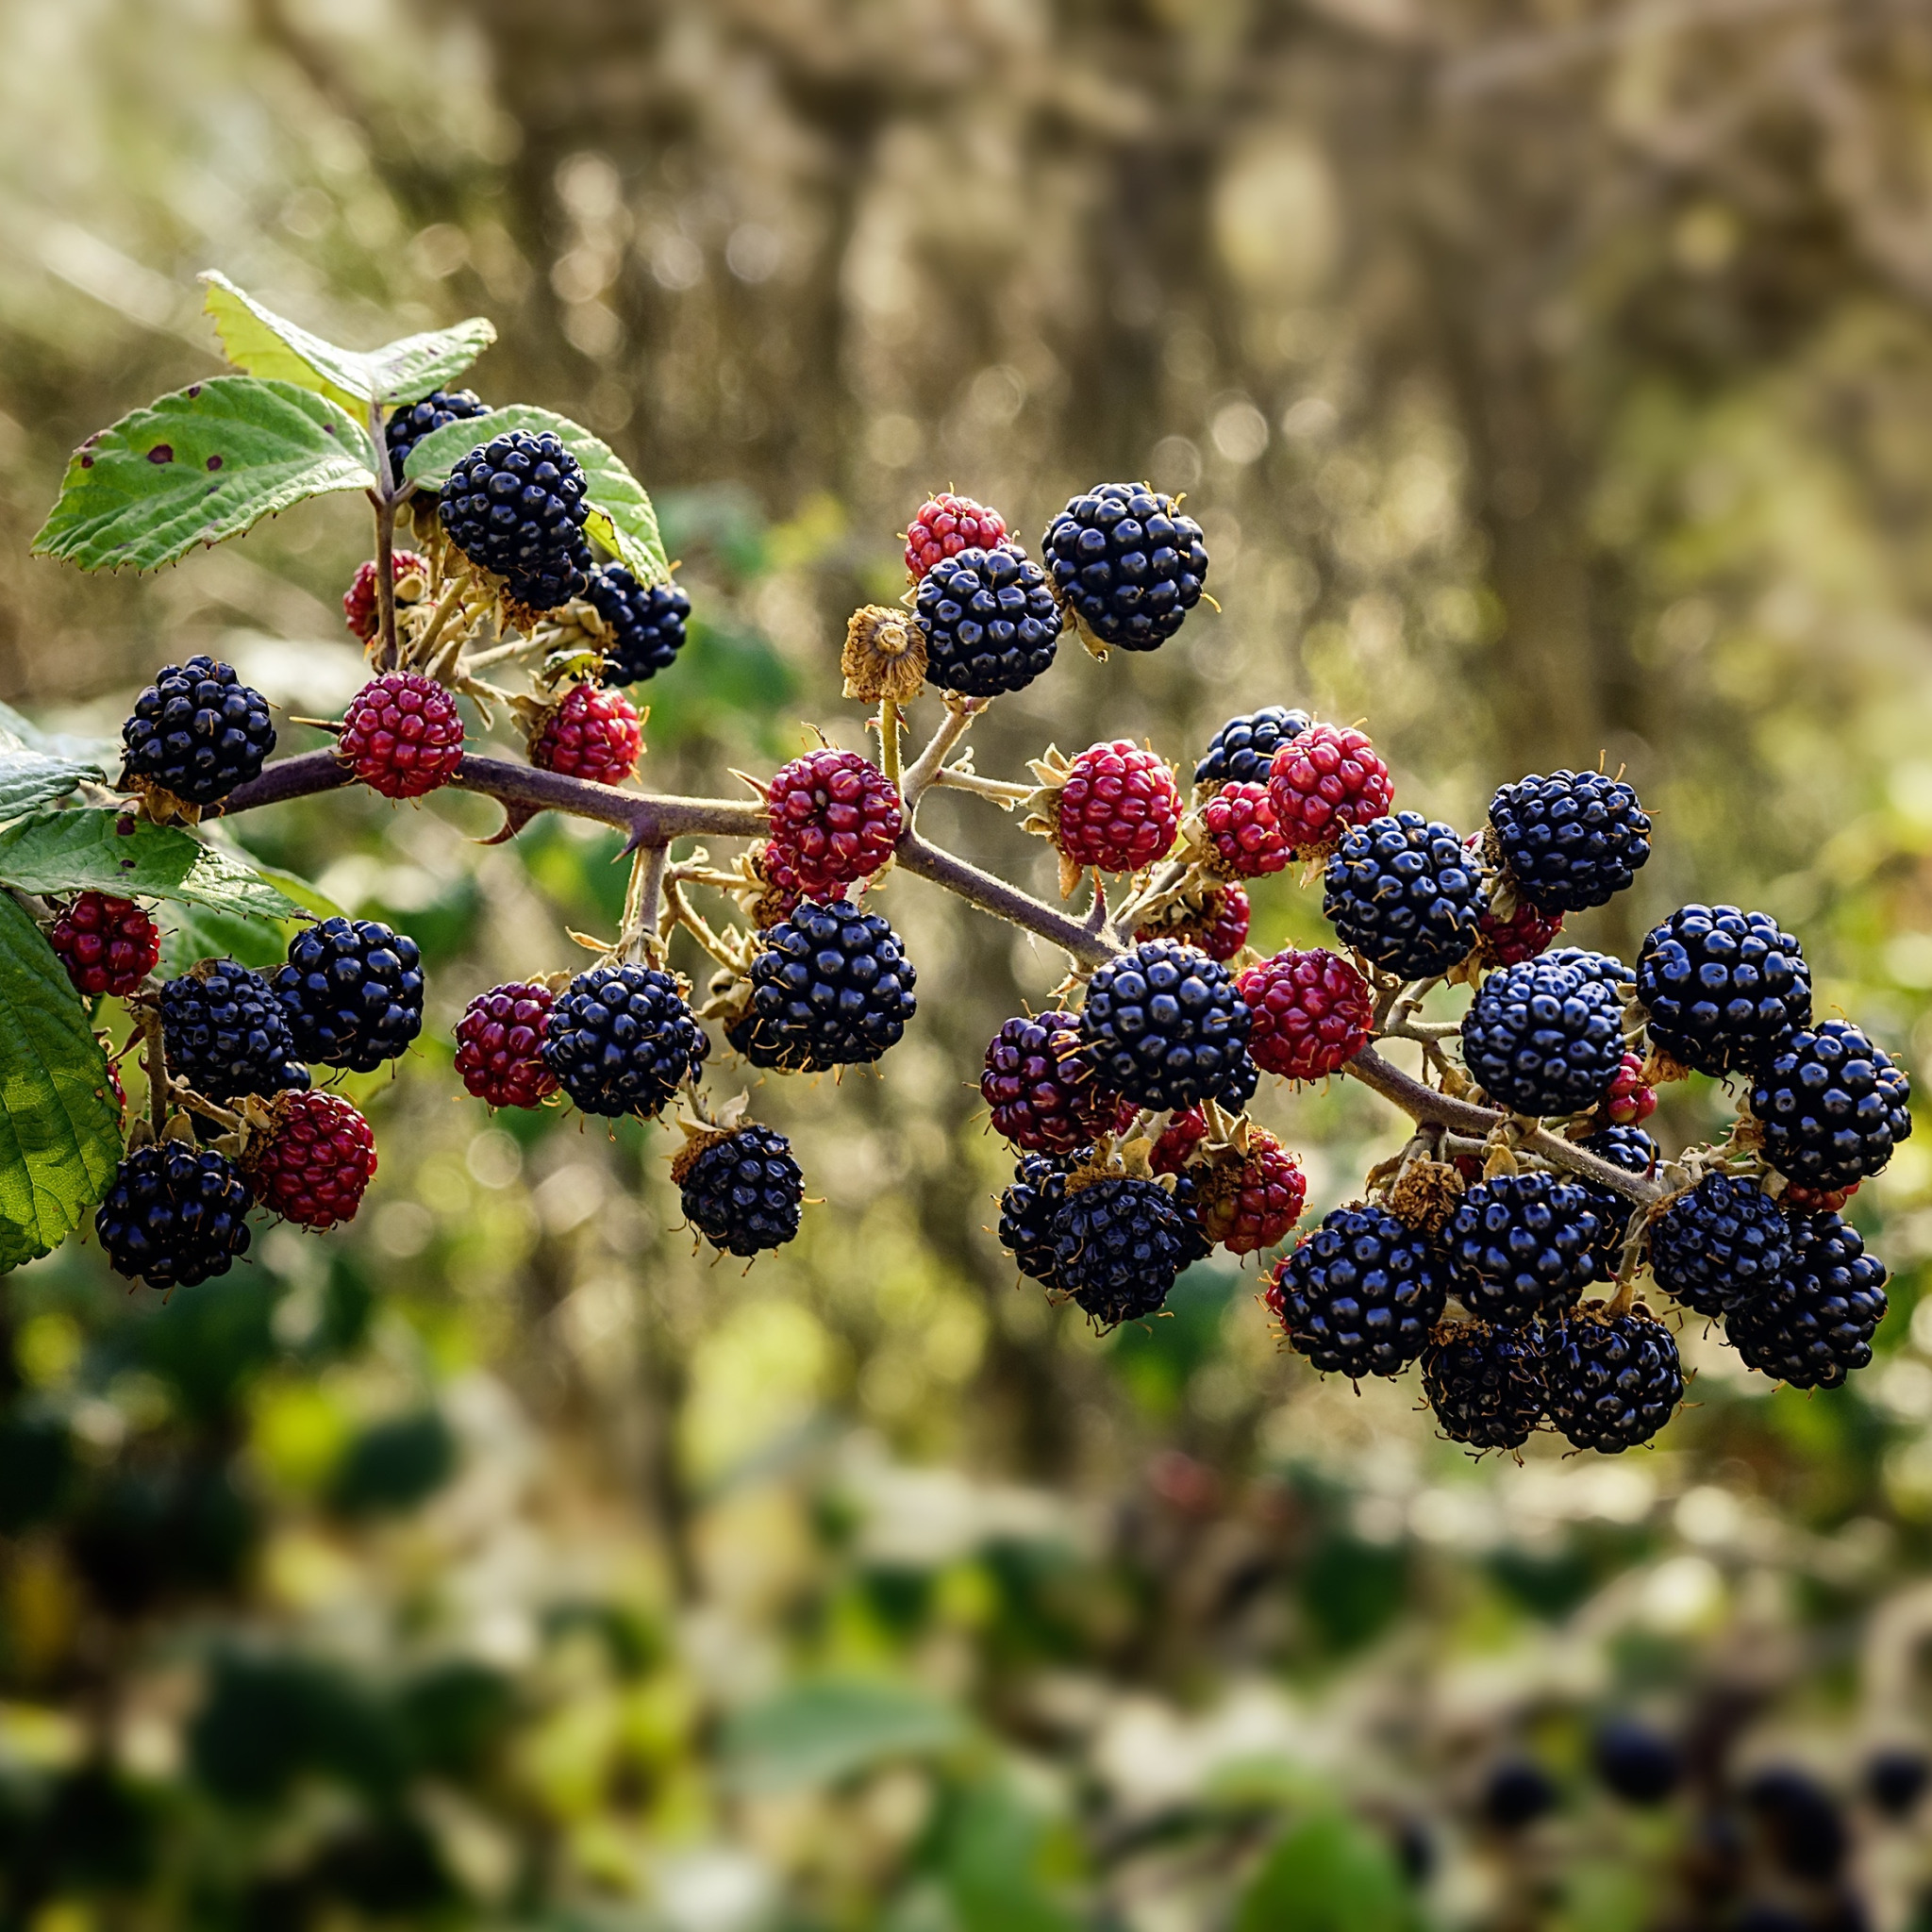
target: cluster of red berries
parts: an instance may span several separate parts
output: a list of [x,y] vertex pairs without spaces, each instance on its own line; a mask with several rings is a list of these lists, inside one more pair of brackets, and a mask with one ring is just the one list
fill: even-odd
[[782,767],[773,777],[765,798],[771,831],[763,858],[769,877],[784,891],[796,897],[823,898],[841,895],[846,887],[876,873],[889,860],[903,827],[903,809],[898,791],[879,769],[858,754],[825,746]]

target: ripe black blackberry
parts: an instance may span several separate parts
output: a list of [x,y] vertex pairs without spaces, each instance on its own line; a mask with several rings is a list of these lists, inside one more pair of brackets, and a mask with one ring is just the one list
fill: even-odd
[[675,583],[641,585],[625,565],[611,563],[591,568],[583,594],[610,627],[600,680],[607,686],[625,686],[646,680],[671,665],[685,643],[691,605],[686,592]]
[[1932,1763],[1922,1749],[1911,1745],[1894,1744],[1878,1748],[1866,1760],[1863,1774],[1864,1787],[1874,1807],[1884,1816],[1897,1821],[1913,1814],[1932,1779]]
[[1423,1382],[1427,1400],[1445,1436],[1479,1450],[1516,1450],[1526,1441],[1543,1417],[1546,1396],[1541,1326],[1512,1328],[1474,1321],[1438,1328],[1423,1357]]
[[1541,1767],[1526,1759],[1509,1759],[1495,1767],[1488,1775],[1482,1790],[1480,1807],[1485,1821],[1499,1831],[1513,1832],[1525,1828],[1554,1810],[1561,1799],[1555,1782]]
[[1615,957],[1579,947],[1550,948],[1539,956],[1540,962],[1563,966],[1607,984],[1614,991],[1633,985],[1635,976],[1632,968]]
[[1636,995],[1646,1011],[1651,1043],[1689,1068],[1713,1074],[1750,1070],[1782,1036],[1807,1024],[1810,1016],[1810,976],[1798,941],[1765,912],[1744,912],[1735,907],[1690,905],[1677,910],[1645,936],[1636,968]]
[[248,1094],[270,1096],[279,1091],[307,1090],[311,1082],[282,1008],[266,978],[229,958],[203,962],[162,986],[158,999],[168,1070],[205,1098],[222,1103]]
[[1774,1288],[1791,1259],[1790,1232],[1785,1216],[1755,1179],[1711,1172],[1676,1198],[1653,1222],[1650,1233],[1651,1265],[1657,1284],[1682,1305],[1706,1317],[1717,1317],[1735,1307],[1747,1307]]
[[225,1155],[168,1140],[133,1150],[121,1162],[95,1216],[95,1229],[110,1265],[126,1279],[142,1279],[156,1289],[192,1286],[223,1274],[249,1247],[250,1234],[245,1218],[254,1202],[248,1186]]
[[1521,897],[1544,913],[1575,913],[1599,906],[1631,884],[1650,855],[1650,823],[1630,785],[1603,774],[1562,770],[1547,776],[1532,775],[1497,790],[1489,815],[1503,860]]
[[1239,1107],[1251,1095],[1259,1075],[1244,1050],[1252,1019],[1226,967],[1197,950],[1166,939],[1155,938],[1111,959],[1092,975],[1080,1017],[1081,1037],[1098,1084],[1144,1108],[1185,1108],[1211,1097]]
[[1574,1310],[1552,1324],[1548,1332],[1545,1366],[1549,1418],[1574,1447],[1613,1454],[1650,1441],[1669,1421],[1682,1396],[1684,1383],[1675,1341],[1669,1329],[1641,1307],[1615,1315],[1598,1304]]
[[1105,1329],[1153,1314],[1161,1307],[1178,1275],[1188,1245],[1181,1212],[1159,1182],[1128,1176],[1111,1177],[1080,1187],[1075,1176],[1052,1222],[1056,1282],[1095,1324]]
[[926,677],[934,685],[970,696],[991,696],[1023,689],[1052,666],[1062,623],[1044,572],[1015,547],[1004,546],[991,550],[968,548],[937,562],[919,582],[913,616],[926,642]]
[[1466,957],[1477,940],[1477,920],[1484,904],[1482,882],[1457,835],[1445,824],[1426,821],[1421,814],[1404,810],[1348,829],[1327,862],[1323,910],[1341,939],[1374,964],[1407,980],[1441,974]]
[[1621,1069],[1624,1051],[1621,1006],[1611,986],[1573,968],[1536,958],[1493,971],[1483,982],[1460,1024],[1463,1058],[1470,1074],[1494,1102],[1521,1114],[1539,1116],[1577,1113],[1599,1103]]
[[1751,1099],[1752,1111],[1762,1128],[1764,1159],[1787,1178],[1816,1190],[1843,1189],[1884,1169],[1895,1145],[1912,1132],[1909,1078],[1858,1027],[1837,1018],[1797,1031],[1778,1044],[1762,1065]]
[[417,942],[379,922],[333,916],[299,932],[290,944],[286,962],[272,983],[302,1058],[363,1073],[401,1055],[422,1030],[425,983]]
[[1133,651],[1151,651],[1174,635],[1201,595],[1208,562],[1200,525],[1178,510],[1173,499],[1143,485],[1110,483],[1071,499],[1048,525],[1041,544],[1056,594],[1099,643]]
[[1322,1372],[1342,1374],[1357,1381],[1363,1375],[1395,1376],[1423,1355],[1444,1307],[1448,1278],[1443,1254],[1432,1239],[1373,1204],[1336,1208],[1275,1267],[1266,1298],[1291,1345]]
[[634,963],[595,965],[575,976],[552,1008],[541,1050],[543,1060],[568,1095],[584,1112],[601,1116],[655,1115],[686,1081],[696,1074],[709,1052],[709,1041],[690,1011],[678,981],[666,971]]
[[471,390],[435,391],[416,403],[400,406],[392,412],[384,429],[393,476],[400,481],[409,454],[425,437],[455,421],[475,419],[489,413],[489,408]]
[[1872,1360],[1871,1340],[1889,1305],[1883,1289],[1888,1273],[1877,1257],[1866,1253],[1860,1234],[1834,1213],[1820,1211],[1789,1216],[1792,1254],[1778,1280],[1725,1312],[1725,1335],[1748,1364],[1797,1388],[1835,1388]]
[[751,1001],[743,1016],[727,1029],[729,1043],[754,1065],[788,1072],[815,1072],[874,1061],[899,1041],[916,1010],[916,972],[891,925],[879,916],[841,899],[822,904],[808,901],[760,936],[760,949],[750,967]]
[[1274,751],[1307,729],[1313,721],[1307,712],[1280,706],[1272,706],[1227,720],[1214,735],[1194,771],[1194,784],[1205,787],[1241,783],[1268,784]]
[[535,610],[551,608],[586,590],[589,555],[582,534],[587,512],[585,475],[579,462],[554,433],[511,430],[473,451],[454,467],[440,494],[439,510],[448,535],[473,564],[506,579],[510,597]]
[[1443,1229],[1457,1294],[1472,1315],[1513,1328],[1573,1304],[1583,1289],[1596,1278],[1600,1219],[1583,1187],[1545,1173],[1524,1172],[1494,1175],[1468,1189]]
[[1056,1266],[1054,1224],[1065,1200],[1065,1180],[1070,1168],[1082,1155],[1024,1154],[1017,1162],[1012,1181],[1001,1195],[997,1235],[1024,1274],[1053,1291],[1061,1287]]
[[685,1217],[716,1248],[745,1258],[790,1242],[799,1232],[804,1177],[785,1134],[753,1122],[715,1137],[695,1138],[673,1161],[672,1179],[679,1187]]
[[1608,1720],[1600,1726],[1592,1741],[1592,1758],[1599,1778],[1613,1794],[1630,1804],[1646,1807],[1663,1803],[1678,1786],[1684,1770],[1682,1755],[1667,1738],[1636,1720],[1621,1717]]
[[258,775],[277,741],[267,699],[239,680],[232,667],[198,654],[180,666],[165,666],[138,697],[123,729],[124,755],[123,790],[142,783],[157,786],[189,805],[202,808],[214,804]]
[[[1611,1189],[1571,1175],[1588,1194],[1601,1223],[1597,1243],[1599,1278],[1608,1280],[1616,1277],[1635,1203]],[[1647,1177],[1655,1173],[1661,1152],[1656,1141],[1645,1130],[1633,1124],[1612,1124],[1584,1138],[1579,1146],[1626,1172]]]

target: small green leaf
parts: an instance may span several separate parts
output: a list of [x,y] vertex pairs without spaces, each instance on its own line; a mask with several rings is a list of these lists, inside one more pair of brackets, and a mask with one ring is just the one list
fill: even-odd
[[1235,1932],[1415,1932],[1417,1914],[1390,1846],[1378,1834],[1343,1813],[1324,1811],[1306,1818],[1290,1828],[1269,1853],[1242,1898],[1234,1918]]
[[242,534],[262,517],[315,495],[374,487],[373,448],[362,426],[329,398],[285,382],[230,375],[210,378],[133,412],[91,440],[71,458],[59,497],[33,545],[35,553],[62,557],[88,570],[126,565],[146,570],[175,561],[193,548]]
[[0,882],[32,892],[47,894],[92,889],[124,897],[156,897],[197,903],[223,912],[277,920],[298,915],[302,908],[241,859],[202,842],[178,827],[158,825],[112,808],[43,811],[0,832]]
[[944,1751],[961,1742],[968,1729],[959,1710],[913,1688],[858,1678],[798,1684],[734,1713],[725,1723],[724,1752],[740,1787],[763,1792],[835,1782],[887,1759]]
[[0,823],[8,822],[69,795],[84,778],[101,779],[104,775],[99,767],[56,758],[0,741]]
[[12,897],[0,892],[0,1266],[11,1267],[59,1243],[104,1193],[122,1152],[119,1115],[108,1082],[104,1053],[64,970],[34,923]]
[[416,401],[465,371],[496,339],[495,326],[485,318],[471,318],[449,328],[402,338],[369,352],[345,350],[269,309],[215,270],[199,276],[208,289],[203,306],[215,324],[229,363],[250,375],[279,379],[325,394],[359,419],[372,402],[387,405]]
[[585,470],[590,510],[589,533],[622,560],[643,585],[670,581],[670,569],[653,505],[641,485],[609,447],[577,424],[545,409],[517,405],[446,425],[416,442],[405,465],[406,476],[426,487],[440,488],[457,462],[474,448],[509,431],[552,432],[572,451]]

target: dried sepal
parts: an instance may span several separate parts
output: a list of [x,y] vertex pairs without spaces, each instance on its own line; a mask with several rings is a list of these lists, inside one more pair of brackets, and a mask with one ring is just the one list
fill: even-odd
[[924,634],[904,608],[870,604],[856,610],[849,620],[841,659],[844,697],[871,703],[886,699],[902,706],[913,700],[925,684],[926,646]]

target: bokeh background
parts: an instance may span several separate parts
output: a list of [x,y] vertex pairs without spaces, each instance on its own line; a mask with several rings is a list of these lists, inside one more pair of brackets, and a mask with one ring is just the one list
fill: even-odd
[[[971,1085],[991,1030],[1057,976],[1042,951],[908,878],[882,896],[920,968],[921,1017],[877,1077],[758,1086],[753,1107],[796,1137],[815,1196],[800,1241],[747,1273],[691,1255],[656,1129],[484,1113],[454,1093],[448,1024],[476,989],[577,958],[562,928],[608,929],[622,887],[608,834],[544,822],[500,848],[479,800],[396,809],[358,795],[241,822],[234,836],[424,943],[432,1020],[397,1073],[350,1082],[379,1131],[383,1170],[353,1231],[262,1239],[249,1266],[160,1306],[76,1245],[0,1288],[0,1924],[13,1929],[470,1926],[639,1932],[1586,1928],[1932,1924],[1927,1818],[1884,1819],[1863,1793],[1872,1753],[1932,1743],[1924,1648],[1932,1631],[1932,1136],[1906,1144],[1854,1213],[1895,1273],[1876,1365],[1839,1393],[1775,1391],[1690,1325],[1691,1403],[1651,1452],[1469,1462],[1396,1386],[1324,1385],[1274,1344],[1249,1271],[1195,1269],[1161,1321],[1100,1339],[1017,1279],[989,1231],[1002,1166]],[[1657,856],[1625,901],[1572,927],[1617,951],[1690,897],[1762,905],[1806,938],[1824,1010],[1849,1010],[1916,1068],[1932,1026],[1932,20],[1886,0],[7,0],[0,8],[0,695],[70,729],[109,729],[156,663],[211,649],[298,713],[338,706],[360,672],[336,602],[368,539],[338,499],[148,580],[88,580],[26,553],[74,442],[214,362],[192,275],[214,265],[284,311],[356,345],[483,311],[502,331],[475,385],[572,413],[614,442],[655,492],[698,616],[686,656],[650,687],[649,784],[714,791],[827,734],[864,742],[834,668],[847,611],[902,588],[894,533],[934,487],[991,500],[1029,540],[1067,494],[1107,476],[1183,490],[1207,528],[1216,597],[1156,659],[1062,662],[979,729],[982,771],[1124,732],[1189,760],[1224,715],[1279,700],[1369,723],[1408,804],[1474,826],[1495,782],[1560,763],[1625,765],[1657,821]],[[1332,1206],[1399,1137],[1381,1104],[1347,1085],[1261,1103]],[[1620,1807],[1590,1774],[1592,1729],[1622,1713],[1682,1741],[1692,1775],[1660,1810]],[[928,829],[1044,891],[1051,856],[978,799],[933,796]],[[1514,1834],[1485,1821],[1485,1782],[1519,1759],[1552,1780],[1557,1808]],[[1803,1773],[1835,1807],[1808,1827],[1733,1801],[1767,1767]],[[1315,895],[1279,879],[1257,891],[1257,939],[1315,941]],[[1695,1080],[1657,1119],[1669,1144],[1704,1138],[1728,1099]]]

